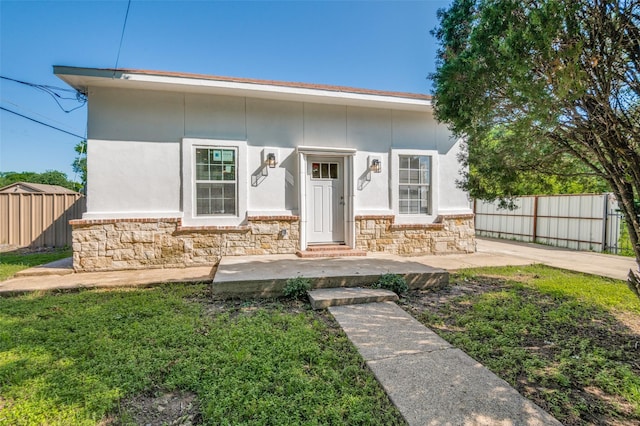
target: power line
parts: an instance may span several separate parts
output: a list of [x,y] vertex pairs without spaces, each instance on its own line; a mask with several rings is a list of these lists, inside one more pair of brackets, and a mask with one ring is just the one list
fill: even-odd
[[19,113],[6,108],[0,105],[0,109],[16,115],[37,123],[45,126],[59,131],[76,137],[84,140],[86,138],[82,136],[73,133],[59,128],[40,121]]
[[129,12],[131,3],[131,0],[129,0],[128,3],[122,29],[120,42],[119,46],[116,60],[114,68],[114,77],[115,75],[115,70],[116,70],[118,66],[119,58],[122,46],[125,30]]
[[[54,86],[37,84],[24,81],[4,76],[0,76],[0,79],[2,79],[10,81],[28,86],[44,92],[51,96],[63,112],[69,113],[85,105],[87,101],[86,95],[78,91]],[[58,99],[67,100],[75,100],[81,103],[79,106],[68,110],[64,108]],[[75,93],[75,97],[70,97],[61,95],[56,91]]]

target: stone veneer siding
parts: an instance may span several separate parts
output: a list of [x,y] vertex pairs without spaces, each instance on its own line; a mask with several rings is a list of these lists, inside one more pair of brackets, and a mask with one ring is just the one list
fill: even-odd
[[439,215],[434,224],[394,224],[394,215],[371,215],[355,217],[356,235],[356,248],[371,252],[383,252],[401,255],[417,255],[463,253],[474,253],[476,245],[475,241],[474,214],[466,215]]
[[[300,224],[298,216],[249,216],[246,226],[230,226],[183,227],[181,218],[137,219],[74,220],[69,221],[73,228],[73,263],[75,271],[95,271],[158,268],[170,268],[203,265],[217,265],[223,255],[245,255],[292,254],[299,250]],[[443,254],[452,253],[471,253],[475,251],[474,215],[439,216],[434,224],[402,225],[394,224],[394,216],[377,216],[356,216],[356,248],[371,252],[384,252],[402,255]]]
[[299,248],[299,216],[254,216],[248,218],[248,225],[238,226],[221,226],[183,227],[181,218],[135,219],[76,220],[69,221],[73,228],[73,266],[76,271],[89,271],[183,267],[203,265],[217,265],[222,255],[250,255],[295,253]]

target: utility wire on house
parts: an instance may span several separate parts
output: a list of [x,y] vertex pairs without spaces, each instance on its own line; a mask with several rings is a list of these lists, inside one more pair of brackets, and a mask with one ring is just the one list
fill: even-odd
[[0,106],[0,110],[3,110],[16,115],[34,122],[45,126],[59,131],[84,140],[87,139],[84,137],[76,134],[59,128],[27,116],[12,110],[6,108],[2,106]]
[[115,73],[118,66],[119,60],[120,55],[124,37],[129,11],[130,10],[131,0],[129,0],[128,3],[122,28],[121,37],[118,50],[116,61],[115,63],[113,77],[115,77]]
[[[54,86],[32,83],[4,76],[0,76],[1,79],[24,85],[41,91],[51,96],[63,112],[69,113],[82,107],[86,104],[87,100],[86,95],[76,90],[68,89]],[[67,109],[63,107],[59,100],[74,100],[81,103],[76,108]],[[73,97],[63,95],[63,94],[59,92],[74,93]]]

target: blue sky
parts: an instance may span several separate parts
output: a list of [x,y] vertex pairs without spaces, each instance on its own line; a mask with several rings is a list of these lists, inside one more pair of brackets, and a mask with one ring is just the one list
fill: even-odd
[[[436,11],[448,5],[449,1],[430,0],[414,1],[215,1],[209,0],[183,1],[132,0],[119,59],[118,66],[125,68],[188,72],[228,76],[340,85],[383,90],[431,93],[431,82],[426,78],[434,69],[436,45],[429,31],[437,25]],[[0,0],[0,75],[32,83],[69,88],[52,74],[52,65],[111,68],[115,65],[128,0],[92,1],[18,1]],[[73,147],[80,139],[0,110],[0,171],[30,171],[61,170],[74,179],[71,164],[75,156]],[[86,106],[69,113],[63,112],[49,95],[30,87],[0,79],[0,106],[78,135],[86,133]],[[63,100],[63,106],[67,109],[80,105],[73,100]]]

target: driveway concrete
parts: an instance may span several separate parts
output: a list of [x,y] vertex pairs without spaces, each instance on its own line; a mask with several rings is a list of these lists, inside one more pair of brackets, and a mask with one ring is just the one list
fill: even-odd
[[630,269],[639,269],[634,258],[590,252],[571,250],[535,244],[484,238],[477,238],[477,253],[471,254],[432,256],[422,256],[413,260],[435,267],[451,271],[468,268],[491,266],[542,264],[558,268],[618,279],[625,280]]

